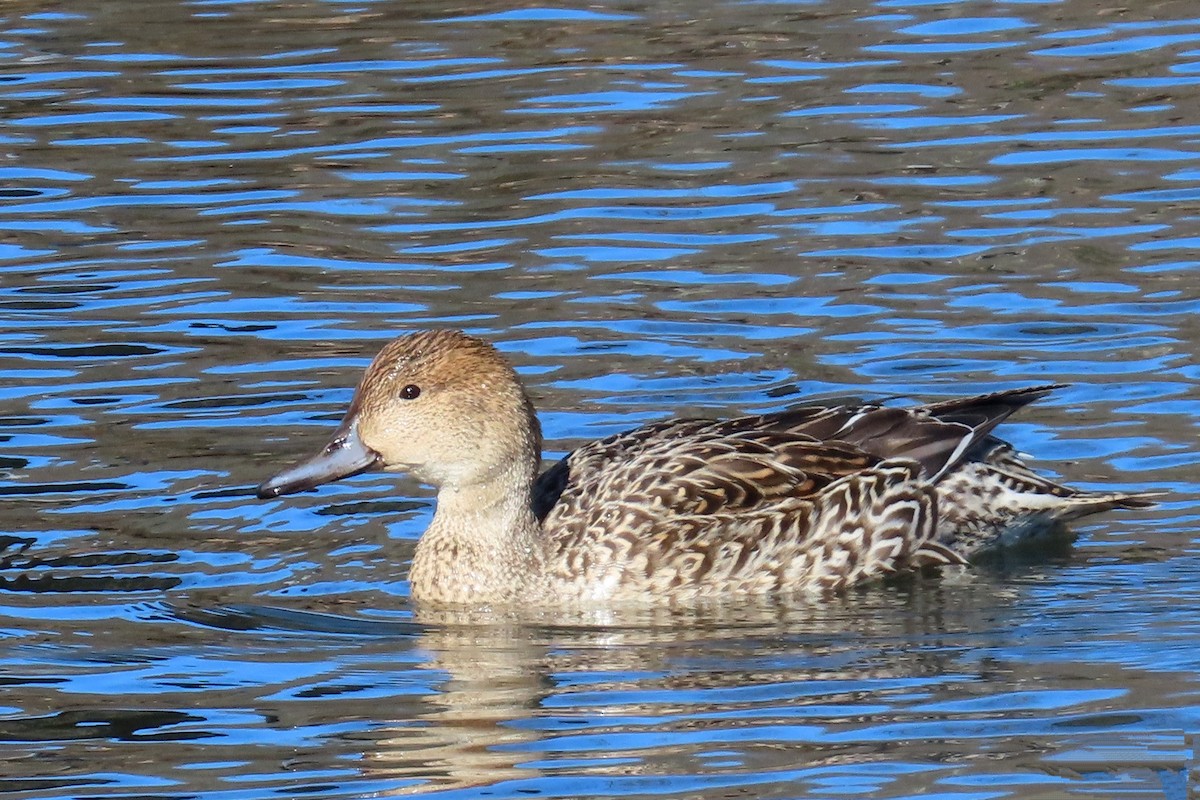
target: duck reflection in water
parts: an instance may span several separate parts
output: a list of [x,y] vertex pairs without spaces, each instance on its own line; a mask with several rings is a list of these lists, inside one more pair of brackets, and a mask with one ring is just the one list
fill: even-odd
[[[864,781],[883,780],[894,797],[926,794],[934,772],[953,773],[979,752],[977,740],[946,741],[945,712],[934,710],[940,700],[960,700],[984,689],[996,691],[996,672],[1014,690],[1032,680],[1039,667],[997,656],[977,663],[963,655],[982,645],[1003,642],[1010,608],[1022,602],[1022,591],[985,571],[942,582],[918,575],[858,588],[827,598],[802,597],[779,603],[766,598],[703,602],[700,609],[630,608],[602,613],[435,611],[413,643],[425,659],[420,668],[431,681],[419,691],[407,690],[389,702],[393,722],[345,744],[362,751],[361,770],[369,778],[398,783],[382,793],[398,796],[483,787],[496,796],[549,793],[556,780],[575,781],[571,795],[646,796],[684,775],[709,776],[756,796],[777,796],[750,788],[777,785],[786,797],[821,794],[831,780],[859,773]],[[999,772],[1042,769],[1043,749],[1010,734],[989,741],[989,760]],[[879,770],[881,762],[931,765],[923,770]],[[1097,682],[1112,681],[1120,667],[1095,665]],[[710,763],[709,752],[723,749],[738,767]],[[395,637],[365,644],[391,653],[398,647]],[[886,730],[905,725],[908,735],[892,738]],[[585,791],[589,778],[605,790]],[[363,714],[378,714],[378,699]]]

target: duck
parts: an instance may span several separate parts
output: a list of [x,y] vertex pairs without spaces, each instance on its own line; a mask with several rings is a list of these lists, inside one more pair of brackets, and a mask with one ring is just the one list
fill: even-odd
[[491,343],[458,330],[438,329],[408,333],[386,344],[366,369],[344,417],[325,448],[258,485],[258,498],[275,498],[373,469],[405,472],[436,490],[436,511],[415,547],[409,574],[410,599],[418,605],[562,608],[593,604],[673,604],[743,595],[778,596],[833,592],[888,576],[969,562],[977,553],[1097,512],[1153,506],[1148,494],[1082,490],[1039,476],[992,430],[1015,411],[1063,386],[1040,385],[906,407],[877,404],[809,405],[721,420],[674,419],[647,424],[579,447],[543,471],[538,415],[515,370]]

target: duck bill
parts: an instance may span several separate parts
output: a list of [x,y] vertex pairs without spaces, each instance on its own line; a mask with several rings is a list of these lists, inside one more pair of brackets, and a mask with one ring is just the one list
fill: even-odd
[[257,497],[266,499],[302,491],[362,472],[375,466],[380,462],[380,455],[362,442],[357,430],[357,419],[351,416],[341,424],[330,442],[316,455],[279,473],[257,487]]

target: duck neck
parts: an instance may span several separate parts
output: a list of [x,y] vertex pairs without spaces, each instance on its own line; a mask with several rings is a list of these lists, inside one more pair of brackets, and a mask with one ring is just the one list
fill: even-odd
[[417,543],[410,575],[411,596],[419,602],[473,604],[511,601],[520,598],[531,577],[540,574],[544,560],[540,525],[532,510],[531,493],[536,466],[535,456],[530,466],[512,462],[481,480],[473,480],[468,486],[444,485],[438,490],[436,511],[428,529]]

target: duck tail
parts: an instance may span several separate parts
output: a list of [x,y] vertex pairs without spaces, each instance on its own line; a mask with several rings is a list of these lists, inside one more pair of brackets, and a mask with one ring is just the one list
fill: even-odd
[[955,471],[938,488],[940,497],[939,538],[961,552],[972,553],[997,546],[1008,546],[1039,538],[1045,532],[1090,515],[1116,509],[1145,509],[1156,505],[1161,492],[1137,492],[1089,491],[1063,485],[1033,473],[1008,454],[1001,458],[1004,464],[972,462]]
[[1059,521],[1068,522],[1092,514],[1117,509],[1127,510],[1152,508],[1158,505],[1156,498],[1164,496],[1167,492],[1148,492],[1132,493],[1110,492],[1095,492],[1076,490],[1075,494],[1062,499],[1062,514],[1058,517]]

